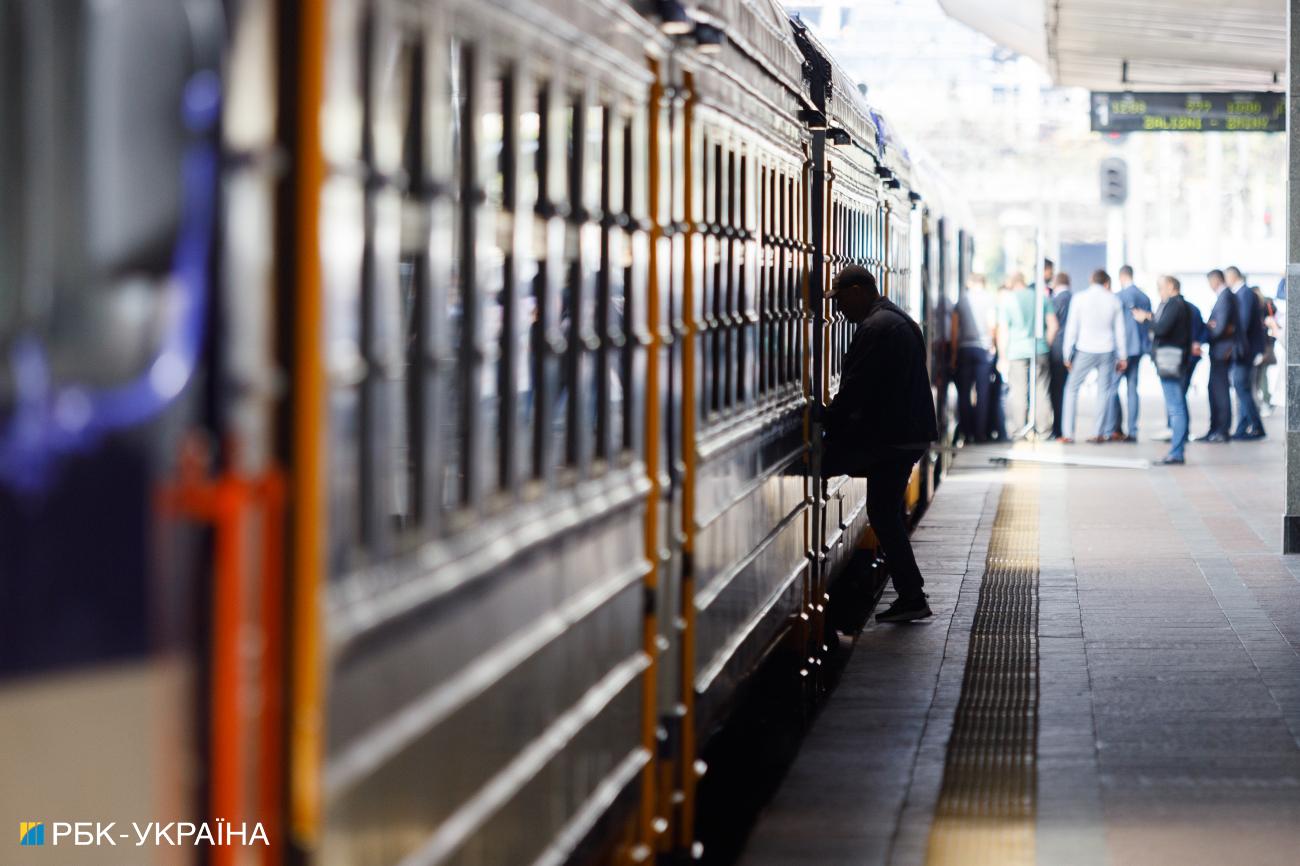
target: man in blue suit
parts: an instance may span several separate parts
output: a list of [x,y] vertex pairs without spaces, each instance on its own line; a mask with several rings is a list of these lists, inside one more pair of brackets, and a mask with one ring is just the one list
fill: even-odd
[[1229,441],[1231,429],[1230,375],[1236,335],[1236,312],[1235,297],[1227,287],[1223,271],[1215,269],[1207,273],[1207,282],[1217,297],[1206,322],[1206,334],[1210,349],[1210,369],[1208,387],[1210,410],[1210,427],[1206,434],[1195,441],[1220,443]]
[[[1134,310],[1140,310],[1147,314],[1153,312],[1149,297],[1133,283],[1133,269],[1128,265],[1123,265],[1119,271],[1120,290],[1116,294],[1124,309],[1126,336],[1127,367],[1120,375],[1120,379],[1112,406],[1112,416],[1116,421],[1110,436],[1113,441],[1137,442],[1140,403],[1138,389],[1140,362],[1151,350],[1150,315],[1134,316]],[[1121,391],[1126,392],[1127,429],[1125,433],[1119,397]]]
[[1254,370],[1257,360],[1265,351],[1266,334],[1259,299],[1253,290],[1247,285],[1238,267],[1228,267],[1225,272],[1229,288],[1235,299],[1237,332],[1234,347],[1231,376],[1238,403],[1238,422],[1232,438],[1245,440],[1264,439],[1265,432],[1254,395]]

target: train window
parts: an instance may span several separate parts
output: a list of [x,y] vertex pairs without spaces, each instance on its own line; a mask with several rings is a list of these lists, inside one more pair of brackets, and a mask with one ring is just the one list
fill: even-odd
[[[723,409],[733,406],[737,371],[735,351],[735,296],[734,239],[724,231],[719,240],[719,246],[717,314],[720,321],[719,336],[722,376],[720,402]],[[736,177],[735,170],[735,154],[729,149],[723,151],[720,147],[719,154],[720,165],[719,214],[719,229],[729,229],[734,226]]]
[[750,242],[745,232],[749,229],[748,218],[749,185],[748,180],[748,156],[740,155],[738,162],[738,189],[733,199],[736,210],[733,223],[740,231],[734,245],[737,256],[736,311],[737,343],[736,347],[737,363],[736,401],[742,406],[748,401],[752,387],[750,372],[749,332],[751,328],[751,302],[746,292],[751,265],[748,254]]
[[602,173],[600,160],[603,149],[605,108],[599,105],[586,105],[582,95],[574,92],[568,106],[568,147],[570,208],[565,249],[567,275],[562,299],[561,322],[566,342],[564,377],[555,409],[556,421],[564,424],[568,435],[556,437],[563,440],[561,458],[564,465],[582,468],[590,455],[598,405],[594,352],[599,346],[596,328],[595,294],[600,275],[601,249],[601,227],[598,221]]
[[463,463],[465,424],[464,386],[460,372],[462,368],[462,331],[464,323],[463,266],[461,255],[465,227],[461,205],[464,179],[463,150],[463,127],[467,106],[467,96],[464,79],[465,50],[459,41],[452,41],[448,53],[443,77],[447,87],[449,158],[450,177],[446,187],[449,199],[450,227],[448,247],[438,252],[445,257],[445,284],[443,302],[446,318],[444,338],[446,346],[438,355],[453,366],[452,375],[445,376],[439,438],[442,461],[442,504],[445,509],[457,508],[468,499]]
[[714,230],[720,226],[724,184],[722,162],[722,145],[715,142],[710,151],[711,183],[706,185],[710,234],[706,241],[708,268],[708,279],[711,289],[708,293],[710,303],[709,308],[710,367],[709,372],[710,409],[716,413],[724,407],[725,377],[724,344],[721,323],[724,314],[723,285],[723,257],[720,237]]
[[704,258],[700,268],[700,297],[697,303],[700,318],[699,327],[701,377],[699,381],[700,416],[706,420],[717,407],[717,359],[715,350],[714,309],[713,295],[716,290],[714,267],[716,238],[712,237],[711,229],[714,211],[714,199],[713,192],[717,170],[714,148],[706,134],[701,152],[700,196],[702,217],[699,227],[703,233],[702,244]]
[[422,515],[421,494],[424,458],[421,440],[424,400],[422,342],[425,334],[420,315],[426,304],[428,214],[427,200],[420,197],[425,178],[422,135],[424,102],[422,50],[410,44],[395,64],[390,103],[401,105],[398,139],[392,145],[402,168],[402,189],[395,220],[397,253],[396,302],[392,307],[394,333],[390,350],[393,375],[391,402],[391,521],[397,530],[418,522]]
[[790,236],[787,232],[787,179],[783,173],[778,173],[775,180],[777,213],[776,227],[780,244],[776,250],[777,259],[775,295],[774,302],[777,322],[775,326],[776,382],[778,386],[785,384],[788,375],[786,353],[786,308],[788,285],[790,280],[789,269],[792,252],[786,243]]
[[597,328],[597,291],[602,278],[602,246],[601,205],[604,198],[606,111],[600,103],[586,106],[583,128],[581,208],[581,223],[578,227],[580,242],[580,277],[575,298],[579,312],[575,336],[579,367],[577,400],[570,405],[575,413],[570,434],[576,443],[571,462],[582,464],[593,454],[597,430],[605,425],[599,415],[606,407],[601,405],[598,377],[606,372],[597,366],[604,343]]
[[757,169],[758,219],[757,227],[759,250],[759,258],[756,276],[759,323],[756,349],[759,363],[756,389],[759,396],[767,394],[769,383],[770,344],[768,338],[770,315],[768,296],[770,281],[768,208],[770,203],[768,167],[760,162]]
[[[801,361],[798,350],[798,335],[800,302],[800,286],[799,251],[792,249],[787,258],[787,276],[784,299],[785,332],[783,336],[786,383],[798,381]],[[788,227],[787,239],[794,240],[799,238],[800,232],[797,189],[799,184],[791,174],[786,180],[787,189],[786,202],[786,220]]]

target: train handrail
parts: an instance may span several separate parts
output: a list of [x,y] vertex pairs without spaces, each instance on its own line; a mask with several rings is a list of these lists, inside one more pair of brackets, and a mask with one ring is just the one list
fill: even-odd
[[221,102],[221,84],[217,73],[207,69],[194,73],[183,88],[181,119],[193,137],[182,158],[182,216],[167,281],[176,287],[162,345],[138,376],[120,385],[95,390],[77,382],[60,386],[53,383],[46,351],[40,338],[30,333],[16,339],[10,360],[14,372],[15,398],[12,413],[0,437],[0,482],[24,495],[39,495],[52,484],[57,466],[63,458],[92,449],[108,434],[140,425],[158,416],[179,397],[193,378],[199,362],[211,291],[209,262],[215,216],[218,161],[216,134]]

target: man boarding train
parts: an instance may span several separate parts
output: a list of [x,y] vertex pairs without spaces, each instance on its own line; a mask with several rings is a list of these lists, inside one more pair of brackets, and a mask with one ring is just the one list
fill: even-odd
[[876,618],[881,622],[907,622],[931,616],[923,581],[911,547],[904,515],[904,499],[912,468],[939,436],[926,360],[928,350],[921,329],[905,312],[880,294],[874,275],[865,267],[850,265],[839,271],[827,295],[856,328],[843,362],[839,391],[823,415],[824,433],[823,477],[844,475],[869,478],[866,504],[869,521],[882,547],[898,599]]

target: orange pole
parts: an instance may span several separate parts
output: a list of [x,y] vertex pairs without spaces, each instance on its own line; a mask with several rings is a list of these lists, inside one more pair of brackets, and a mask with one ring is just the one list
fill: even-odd
[[[213,520],[215,528],[215,554],[213,568],[213,604],[210,696],[211,706],[211,761],[210,812],[214,818],[236,823],[245,819],[243,773],[246,763],[243,723],[245,711],[244,683],[241,674],[241,649],[245,608],[243,519],[246,491],[237,480],[223,479],[210,488]],[[213,866],[226,866],[235,862],[235,848],[227,846],[214,846],[209,857]]]
[[284,571],[283,566],[284,480],[278,472],[272,471],[260,485],[263,520],[263,552],[261,618],[264,642],[261,670],[261,744],[259,762],[258,810],[269,841],[262,861],[269,866],[280,863],[283,857],[282,810],[284,746],[283,742],[284,666]]
[[291,288],[296,316],[293,351],[292,465],[290,478],[292,583],[291,598],[292,636],[289,828],[296,845],[309,850],[316,846],[321,820],[321,787],[323,694],[321,600],[324,581],[325,490],[323,481],[325,377],[323,366],[323,309],[319,236],[321,191],[326,174],[320,134],[324,86],[327,2],[308,0],[297,4],[299,66],[296,78],[296,115],[297,147],[293,157],[297,176],[293,203],[295,283]]

